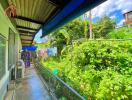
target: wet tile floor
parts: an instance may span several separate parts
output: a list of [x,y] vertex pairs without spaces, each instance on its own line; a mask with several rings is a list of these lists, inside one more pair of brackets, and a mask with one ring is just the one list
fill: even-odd
[[48,92],[44,86],[38,75],[36,71],[32,66],[31,68],[27,68],[25,74],[25,78],[20,81],[17,81],[16,84],[16,100],[51,100],[50,96]]

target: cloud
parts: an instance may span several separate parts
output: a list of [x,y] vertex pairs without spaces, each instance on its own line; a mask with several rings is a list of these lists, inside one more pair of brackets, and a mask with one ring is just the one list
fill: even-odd
[[[132,10],[132,0],[107,0],[107,1],[93,9],[92,10],[92,14],[93,18],[98,17],[100,18],[101,17],[105,15],[111,15],[109,14],[116,12],[114,11],[120,10],[122,14],[123,13],[124,13],[128,11]],[[88,11],[87,14],[89,13]]]
[[116,4],[117,8],[118,9],[122,11],[122,13],[125,13],[131,10],[132,10],[132,0],[117,0],[115,4]]
[[125,20],[123,18],[118,24],[117,22],[117,26],[122,26]]
[[116,17],[117,16],[113,15],[109,17],[112,19],[115,19]]

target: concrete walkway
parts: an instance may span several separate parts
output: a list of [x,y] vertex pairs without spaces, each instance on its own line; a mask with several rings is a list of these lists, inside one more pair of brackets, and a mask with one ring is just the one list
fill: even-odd
[[42,82],[37,74],[36,69],[35,71],[34,67],[29,67],[31,68],[26,68],[25,77],[25,78],[21,80],[16,82],[16,100],[51,100],[50,96]]

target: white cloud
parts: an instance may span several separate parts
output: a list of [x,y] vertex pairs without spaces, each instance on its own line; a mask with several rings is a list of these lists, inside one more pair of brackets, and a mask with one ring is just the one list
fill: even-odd
[[[121,10],[122,13],[124,13],[128,11],[132,10],[132,0],[107,0],[107,1],[93,9],[92,8],[92,12],[93,18],[97,17],[101,17],[105,15],[108,15],[113,12],[117,10]],[[87,14],[89,13],[88,11]]]
[[123,14],[124,13],[128,11],[132,10],[132,0],[117,0],[115,4],[117,5],[117,9],[121,10]]
[[122,26],[124,21],[126,20],[122,19],[118,24],[117,22],[117,26]]
[[112,19],[115,19],[117,17],[114,15],[109,17]]

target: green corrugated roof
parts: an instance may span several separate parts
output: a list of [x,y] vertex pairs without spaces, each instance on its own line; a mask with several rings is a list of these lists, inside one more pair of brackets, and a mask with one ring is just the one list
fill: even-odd
[[[17,12],[17,16],[21,16],[18,18],[13,19],[15,20],[15,25],[20,27],[17,28],[19,32],[20,32],[20,35],[21,39],[25,39],[21,41],[24,46],[25,44],[28,45],[32,44],[32,42],[34,38],[35,35],[46,21],[48,21],[51,16],[55,14],[58,8],[58,5],[57,5],[52,2],[47,1],[49,0],[12,0],[13,4],[16,6]],[[8,0],[2,0],[1,3],[3,6],[5,10],[8,6]],[[32,20],[35,21],[41,22],[41,24],[39,24],[35,22],[31,22]],[[34,32],[34,35],[29,35],[29,36],[27,35],[31,33],[29,33],[30,32]],[[31,29],[38,29],[34,31],[33,30],[29,30]],[[26,20],[28,19],[31,19],[31,21]],[[28,18],[25,20],[26,19],[24,19],[22,18]],[[26,32],[21,32],[24,31],[26,31]],[[21,30],[23,31],[19,31],[19,30]],[[19,26],[23,26],[21,27]],[[27,29],[28,28],[30,29]],[[30,31],[28,32],[27,31]]]

